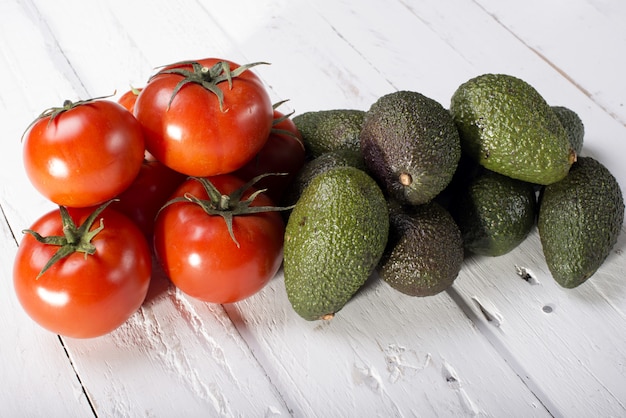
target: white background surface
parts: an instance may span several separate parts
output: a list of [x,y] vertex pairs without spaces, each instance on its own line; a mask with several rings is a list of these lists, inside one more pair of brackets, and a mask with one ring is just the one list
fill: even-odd
[[[20,135],[40,111],[63,102],[124,92],[130,84],[139,88],[158,66],[178,61],[214,56],[242,63],[262,61],[273,63],[255,71],[270,89],[273,101],[289,99],[288,107],[297,112],[347,107],[366,110],[379,96],[401,88],[418,91],[447,105],[458,84],[484,72],[504,72],[521,77],[536,87],[552,105],[566,105],[581,115],[586,131],[584,155],[592,155],[608,167],[626,190],[626,82],[626,3],[620,0],[529,0],[522,2],[486,0],[408,0],[358,1],[336,0],[142,1],[0,0],[0,120],[2,143],[0,158],[0,416],[126,416],[133,417],[212,416],[294,416],[299,417],[408,416],[626,416],[626,240],[624,232],[604,265],[589,282],[572,291],[557,287],[547,271],[536,230],[518,249],[500,258],[468,258],[452,289],[434,297],[417,299],[401,295],[375,278],[330,322],[305,322],[292,311],[279,273],[262,292],[238,304],[223,306],[197,302],[176,291],[157,272],[146,304],[122,327],[106,337],[89,340],[63,339],[40,328],[24,314],[13,293],[11,269],[21,232],[52,206],[31,187],[22,168]],[[516,268],[528,268],[534,279],[530,282],[521,279]]]

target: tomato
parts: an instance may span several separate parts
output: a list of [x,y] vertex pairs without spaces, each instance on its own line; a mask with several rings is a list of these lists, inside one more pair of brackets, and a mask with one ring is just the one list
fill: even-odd
[[[138,96],[142,90],[142,88],[134,88],[134,87],[127,91],[118,99],[118,103],[128,110],[129,112],[133,113],[136,101]],[[152,161],[156,161],[156,158],[145,149],[144,156],[144,160]]]
[[148,240],[152,240],[154,221],[159,210],[167,201],[170,196],[176,189],[186,178],[186,176],[171,169],[157,161],[153,160],[145,160],[137,177],[131,185],[123,192],[117,196],[118,201],[113,203],[112,207],[128,216],[142,231]]
[[[233,175],[228,174],[202,179],[192,178],[184,182],[173,195],[173,200],[161,210],[155,222],[154,239],[155,254],[165,273],[182,292],[203,301],[215,303],[232,303],[247,298],[262,289],[278,270],[282,262],[283,248],[284,224],[279,213],[275,211],[267,211],[237,215],[237,211],[245,211],[246,199],[250,198],[254,188],[248,189],[239,202],[235,191],[241,188],[245,182]],[[209,194],[202,181],[210,181],[219,192],[212,206],[212,214],[208,213],[203,206],[193,200],[199,199],[204,200],[203,204],[208,206]],[[272,201],[262,193],[255,196],[248,210],[261,206],[273,206]],[[219,198],[219,193],[231,195],[229,208],[219,209],[228,199]],[[232,231],[228,227],[227,218],[232,215]]]
[[260,79],[249,69],[253,64],[243,66],[224,60],[206,58],[196,62],[175,64],[167,67],[150,79],[138,97],[135,106],[134,114],[144,127],[146,134],[146,148],[155,158],[174,170],[190,176],[210,176],[229,173],[239,168],[252,158],[262,147],[266,141],[272,126],[273,110],[269,96]]
[[[30,317],[44,328],[61,335],[78,338],[88,338],[100,336],[112,331],[125,322],[141,305],[147,294],[151,272],[151,253],[146,240],[139,229],[124,215],[107,207],[102,213],[94,212],[93,208],[59,208],[44,215],[29,228],[44,237],[55,236],[59,239],[65,236],[61,213],[66,211],[74,226],[73,233],[81,232],[74,224],[83,225],[86,231],[92,231],[92,237],[86,236],[82,249],[92,244],[92,254],[78,251],[56,261],[44,271],[44,267],[48,264],[60,246],[42,243],[29,232],[23,236],[14,262],[13,273],[14,286],[19,302]],[[89,222],[90,216],[94,222]]]
[[130,112],[117,103],[106,100],[94,100],[74,103],[68,102],[63,107],[44,112],[41,117],[32,124],[25,134],[23,148],[23,159],[26,172],[34,187],[47,198],[58,205],[74,207],[86,207],[100,204],[116,196],[129,186],[137,175],[142,164],[145,147],[142,127]]
[[278,110],[274,110],[274,124],[267,141],[263,147],[255,157],[234,174],[247,181],[261,174],[270,173],[283,173],[287,175],[265,177],[255,184],[257,188],[267,189],[267,194],[276,202],[280,201],[285,191],[296,175],[304,165],[306,154],[301,135],[293,121],[288,117]]
[[118,100],[118,103],[128,110],[129,112],[133,113],[136,101],[138,96],[142,89],[140,88],[136,88],[132,87],[131,89],[122,94]]

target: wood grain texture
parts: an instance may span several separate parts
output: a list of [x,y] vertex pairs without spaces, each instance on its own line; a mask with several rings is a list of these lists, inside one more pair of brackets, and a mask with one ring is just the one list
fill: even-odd
[[33,190],[22,168],[20,136],[32,119],[44,109],[74,99],[123,93],[130,85],[141,87],[160,64],[214,55],[240,62],[267,61],[272,64],[254,69],[267,85],[274,101],[289,99],[286,107],[297,112],[338,108],[367,109],[379,96],[401,88],[418,91],[447,105],[458,84],[484,72],[506,72],[528,80],[552,103],[575,109],[585,124],[585,153],[603,161],[626,190],[624,87],[626,61],[620,52],[626,39],[626,8],[621,3],[590,0],[526,2],[405,0],[364,1],[244,0],[237,2],[163,0],[145,1],[3,0],[0,4],[0,120],[4,131],[0,165],[0,275],[2,282],[2,344],[0,410],[2,416],[298,416],[622,416],[626,414],[626,269],[624,229],[609,259],[589,282],[574,290],[560,289],[549,276],[536,230],[514,251],[498,258],[468,257],[452,289],[428,299],[400,295],[375,276],[331,322],[306,322],[293,313],[284,290],[282,271],[260,293],[240,303],[222,306],[200,303],[181,293],[156,269],[148,299],[129,321],[110,335],[92,340],[62,339],[39,328],[22,311],[12,290],[12,263],[21,231],[52,206]]

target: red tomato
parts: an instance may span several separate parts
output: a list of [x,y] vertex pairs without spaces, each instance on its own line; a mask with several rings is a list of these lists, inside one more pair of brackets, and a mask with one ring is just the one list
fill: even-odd
[[259,175],[269,173],[286,173],[287,175],[263,177],[255,186],[260,189],[267,189],[266,193],[276,202],[280,201],[286,189],[303,166],[305,162],[305,149],[301,135],[293,121],[281,112],[274,110],[274,125],[266,143],[255,157],[234,174],[247,181]]
[[[118,99],[118,103],[128,110],[129,112],[133,113],[136,101],[138,96],[142,90],[142,88],[132,88],[127,91]],[[156,158],[152,155],[146,150],[144,154],[144,160],[152,161],[156,161]],[[145,139],[145,133],[144,136]]]
[[106,100],[94,100],[85,102],[69,103],[63,108],[46,113],[29,128],[24,137],[23,157],[26,173],[36,189],[53,202],[60,205],[74,207],[84,207],[97,205],[113,198],[129,186],[137,175],[142,164],[145,147],[142,127],[130,112],[117,103]]
[[142,231],[148,240],[152,240],[154,221],[159,210],[167,201],[171,195],[176,189],[186,178],[186,176],[171,169],[157,161],[153,160],[145,160],[138,175],[134,182],[123,192],[116,198],[120,200],[111,204],[112,207],[128,216]]
[[[225,60],[209,58],[192,63],[170,65],[151,78],[140,94],[135,105],[135,115],[144,127],[146,134],[146,148],[158,160],[172,169],[191,176],[210,176],[232,172],[250,160],[264,145],[271,129],[273,110],[269,96],[260,79],[248,69],[239,74],[238,68],[246,68]],[[227,65],[233,73],[232,84],[228,80],[224,69]],[[218,95],[223,95],[222,102]]]
[[118,103],[128,110],[129,112],[133,113],[136,101],[138,96],[142,89],[140,88],[132,88],[127,91],[118,99]]
[[[237,244],[230,235],[226,221],[222,216],[209,214],[197,203],[185,199],[165,206],[158,215],[155,225],[154,238],[155,253],[166,274],[181,291],[199,300],[215,303],[230,303],[239,301],[256,293],[276,274],[282,262],[283,248],[284,224],[278,212],[265,212],[243,215],[234,215],[232,219],[232,232]],[[194,196],[205,201],[209,195],[198,179],[189,179],[178,188],[173,197]],[[210,182],[223,194],[230,194],[245,183],[234,175],[222,175],[209,178]],[[258,194],[250,206],[273,206],[272,202],[265,194]],[[243,194],[243,199],[247,199],[253,189]]]
[[[103,219],[103,228],[90,241],[95,250],[93,254],[75,252],[53,264],[39,277],[40,272],[60,247],[40,242],[29,233],[25,234],[21,242],[15,259],[13,271],[14,287],[19,301],[28,315],[41,326],[55,333],[76,338],[88,338],[100,336],[112,331],[125,322],[141,305],[148,291],[151,272],[151,254],[147,243],[141,232],[126,216],[108,208],[98,215],[90,230],[94,231]],[[59,209],[46,213],[30,227],[42,236],[64,236],[61,214]],[[69,208],[68,213],[76,224],[80,225],[94,212],[92,208]]]

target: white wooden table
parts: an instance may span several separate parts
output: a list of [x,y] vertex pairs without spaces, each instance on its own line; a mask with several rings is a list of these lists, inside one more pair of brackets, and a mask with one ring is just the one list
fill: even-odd
[[[458,84],[485,72],[505,72],[524,79],[536,87],[552,105],[567,105],[580,115],[586,127],[585,152],[606,164],[626,190],[626,2],[619,0],[527,0],[522,2],[487,0],[242,0],[236,1],[130,0],[89,1],[69,0],[0,0],[0,121],[2,144],[0,155],[0,417],[64,417],[285,416],[308,417],[510,416],[626,417],[626,235],[624,231],[607,261],[589,282],[572,291],[558,287],[547,272],[536,230],[518,249],[500,258],[468,258],[452,289],[431,298],[408,298],[374,279],[330,322],[306,322],[291,311],[280,272],[262,292],[240,303],[224,306],[200,303],[176,291],[157,273],[146,304],[122,327],[108,336],[89,340],[63,339],[40,328],[25,315],[14,296],[11,269],[21,231],[51,207],[30,185],[22,167],[20,137],[27,124],[44,109],[72,100],[108,95],[144,83],[158,65],[212,56],[244,63],[264,60],[273,64],[257,70],[276,100],[289,99],[287,107],[298,112],[337,108],[367,109],[379,96],[401,88],[418,91],[447,105]],[[517,269],[526,268],[534,279],[523,281]]]

